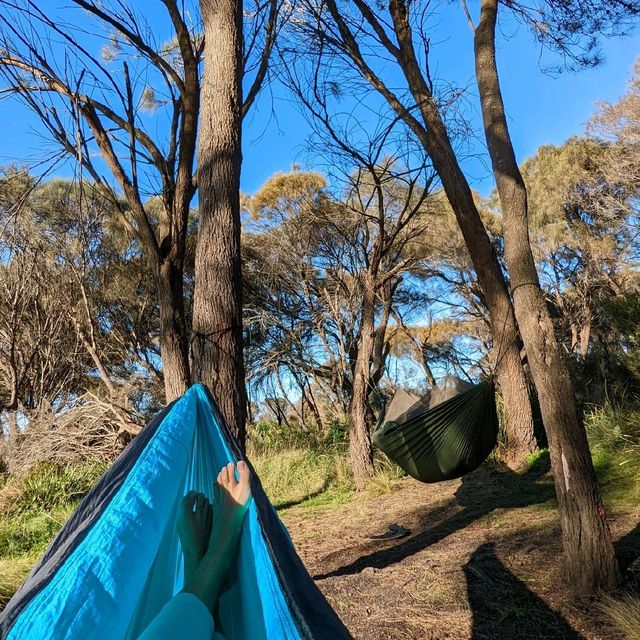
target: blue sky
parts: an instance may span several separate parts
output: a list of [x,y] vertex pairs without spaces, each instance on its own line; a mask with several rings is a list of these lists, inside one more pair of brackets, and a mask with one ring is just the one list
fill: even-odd
[[[553,76],[540,72],[540,49],[532,40],[524,28],[508,23],[502,25],[498,61],[504,95],[510,119],[512,135],[519,161],[533,154],[538,146],[547,143],[560,143],[573,134],[581,133],[597,101],[614,101],[624,92],[636,57],[640,52],[640,33],[624,39],[610,39],[603,43],[605,62],[599,68]],[[245,122],[242,185],[243,191],[254,192],[273,172],[289,170],[294,162],[311,169],[304,151],[309,130],[306,122],[284,89],[276,84],[263,93],[254,111]],[[472,35],[459,8],[455,4],[445,6],[433,19],[432,67],[436,75],[470,88],[467,99],[473,124],[478,125],[477,99],[473,91]],[[35,160],[42,156],[45,145],[39,133],[38,123],[21,104],[11,99],[0,100],[0,120],[3,124],[0,139],[0,164]],[[472,150],[477,156],[463,164],[472,185],[482,193],[488,193],[493,186],[481,143],[472,141]],[[546,54],[543,60],[552,64],[554,59]]]

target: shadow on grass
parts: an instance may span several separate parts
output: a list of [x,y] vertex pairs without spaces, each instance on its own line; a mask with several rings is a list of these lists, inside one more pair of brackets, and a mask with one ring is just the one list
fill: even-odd
[[298,499],[275,503],[273,506],[278,511],[284,510],[296,506],[320,496],[327,491],[331,483],[330,479],[327,478],[319,489],[305,495]]
[[468,601],[472,612],[472,640],[497,640],[523,638],[544,638],[548,640],[582,640],[583,638],[559,613],[553,610],[521,581],[509,571],[496,555],[494,544],[483,544],[477,548],[463,568],[467,584]]
[[546,475],[549,468],[549,456],[543,456],[525,473],[520,475],[509,471],[491,471],[485,466],[463,478],[453,500],[434,509],[417,510],[412,516],[413,523],[405,523],[417,533],[381,549],[377,548],[334,570],[314,577],[318,579],[359,573],[368,567],[380,569],[393,565],[473,523],[496,509],[521,508],[555,499],[553,480]]

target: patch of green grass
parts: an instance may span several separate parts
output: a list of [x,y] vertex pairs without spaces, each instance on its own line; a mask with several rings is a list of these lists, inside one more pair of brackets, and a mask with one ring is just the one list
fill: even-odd
[[0,558],[16,558],[26,554],[41,554],[49,543],[73,512],[73,507],[57,508],[50,513],[46,512],[39,512],[32,514],[23,514],[3,519],[0,523]]
[[342,451],[316,452],[296,449],[271,454],[263,453],[251,456],[253,464],[271,501],[277,509],[283,509],[303,503],[307,504],[330,504],[335,501],[342,502],[350,491],[351,477],[346,454]]
[[613,452],[602,449],[593,449],[592,454],[597,478],[605,503],[609,506],[620,509],[637,508],[640,504],[640,454]]
[[349,485],[344,484],[330,487],[321,493],[311,497],[300,503],[301,507],[305,510],[309,511],[322,508],[333,508],[351,502],[355,499],[357,494]]
[[592,409],[585,417],[585,424],[591,448],[594,465],[597,477],[605,502],[616,508],[637,508],[640,504],[640,412],[635,408],[609,403],[604,406]]
[[0,558],[0,610],[6,605],[28,574],[37,561],[38,557],[37,555],[26,554],[18,558],[4,559]]
[[103,464],[95,464],[80,466],[72,466],[48,462],[44,462],[34,466],[24,475],[12,477],[7,481],[0,492],[0,510],[8,516],[17,516],[51,511],[77,504],[96,483],[107,467]]
[[545,449],[540,449],[528,454],[525,460],[526,467],[528,471],[534,473],[537,471],[547,472],[550,468],[550,458],[548,449],[544,448]]

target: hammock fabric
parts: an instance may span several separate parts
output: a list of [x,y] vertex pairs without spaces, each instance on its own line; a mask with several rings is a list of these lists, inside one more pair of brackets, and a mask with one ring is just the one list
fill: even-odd
[[[0,638],[8,640],[119,640],[135,639],[183,584],[182,555],[176,531],[177,510],[182,497],[190,488],[212,497],[213,484],[221,466],[241,458],[239,448],[223,421],[212,397],[198,384],[161,413],[136,437],[82,502],[0,616]],[[342,639],[351,637],[311,579],[295,551],[287,533],[252,469],[252,501],[242,534],[238,563],[238,580],[220,600],[221,630],[228,640]]]
[[498,431],[498,420],[495,399],[495,389],[492,381],[484,381],[434,406],[429,404],[427,398],[419,399],[404,412],[389,421],[389,412],[373,432],[373,443],[392,460],[413,477],[427,483],[454,479],[473,471],[485,460],[496,444]]

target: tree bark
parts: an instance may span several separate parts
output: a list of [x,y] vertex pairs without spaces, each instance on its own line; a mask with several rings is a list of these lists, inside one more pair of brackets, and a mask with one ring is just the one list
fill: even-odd
[[415,131],[430,157],[454,212],[475,269],[490,317],[498,382],[504,399],[508,438],[508,463],[515,467],[521,466],[527,455],[536,450],[533,417],[526,378],[520,357],[518,332],[512,306],[503,273],[473,198],[473,194],[458,162],[438,107],[420,70],[414,48],[405,0],[391,0],[390,9],[399,44],[398,59],[428,132]]
[[584,317],[582,326],[580,332],[580,349],[579,354],[581,359],[584,361],[588,355],[591,337],[592,315],[590,309],[587,307],[584,312]]
[[373,452],[369,424],[370,409],[368,400],[371,374],[371,361],[374,353],[375,341],[375,288],[370,274],[366,273],[363,276],[363,298],[360,333],[360,343],[354,369],[354,378],[353,387],[349,409],[349,445],[351,462],[356,489],[364,489],[367,478],[372,477],[374,472],[373,461]]
[[242,322],[242,285],[240,243],[240,207],[239,194],[241,159],[242,73],[242,3],[238,0],[200,0],[206,42],[201,97],[201,119],[198,151],[199,223],[195,265],[195,286],[193,308],[193,379],[204,383],[212,391],[229,426],[243,449],[245,440],[246,394],[244,378]]
[[495,50],[495,32],[499,0],[482,0],[480,21],[476,29],[474,42],[476,71],[486,138],[503,213],[505,256],[511,279],[515,311],[537,392],[548,438],[559,509],[566,565],[570,584],[579,594],[594,594],[598,589],[615,589],[620,577],[604,510],[597,485],[584,426],[577,408],[573,386],[555,335],[553,326],[539,282],[529,238],[526,188],[518,167],[508,129],[497,69]]
[[172,260],[166,259],[157,266],[157,278],[160,324],[160,345],[163,368],[163,374],[166,402],[171,402],[185,393],[190,384],[189,349],[187,325],[184,311],[183,278],[182,268],[174,264]]

